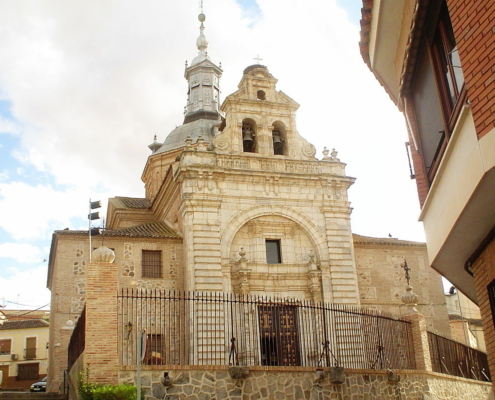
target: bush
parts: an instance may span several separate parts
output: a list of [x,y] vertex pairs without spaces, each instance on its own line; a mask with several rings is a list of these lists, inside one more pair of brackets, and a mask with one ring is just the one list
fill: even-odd
[[[80,372],[78,378],[78,391],[80,400],[136,400],[137,395],[137,391],[135,386],[127,384],[111,385],[94,384],[89,382],[89,366],[84,372]],[[143,390],[141,393],[141,400],[145,399]]]
[[[126,385],[123,384],[119,385],[107,385],[95,387],[93,391],[93,400],[136,400],[136,387],[132,385]],[[144,399],[144,393],[142,393],[142,399]]]

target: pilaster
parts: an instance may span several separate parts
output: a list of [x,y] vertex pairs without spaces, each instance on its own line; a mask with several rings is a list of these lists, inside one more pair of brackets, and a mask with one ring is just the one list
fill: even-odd
[[[102,383],[117,384],[119,367],[118,360],[118,341],[119,333],[117,324],[118,306],[117,308],[118,271],[117,264],[112,262],[108,258],[103,260],[111,262],[99,262],[103,257],[95,257],[95,253],[102,248],[93,251],[93,262],[87,264],[86,299],[86,328],[85,361],[89,365],[90,381],[94,383]],[[112,253],[111,249],[105,248]]]

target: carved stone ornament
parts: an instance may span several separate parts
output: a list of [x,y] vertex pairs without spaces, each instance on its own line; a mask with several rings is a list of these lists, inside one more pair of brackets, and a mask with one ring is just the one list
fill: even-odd
[[302,153],[305,157],[311,158],[315,156],[316,152],[316,150],[315,146],[309,143],[308,143],[301,149]]
[[115,255],[114,251],[105,246],[103,246],[94,250],[92,254],[92,262],[95,263],[112,263],[115,259]]
[[213,144],[216,149],[223,151],[227,150],[229,146],[229,142],[227,138],[224,134],[222,134],[215,136],[213,139]]
[[406,289],[406,294],[403,295],[402,298],[403,303],[409,305],[416,306],[418,301],[418,295],[413,292],[412,290],[413,290],[412,286],[408,285]]

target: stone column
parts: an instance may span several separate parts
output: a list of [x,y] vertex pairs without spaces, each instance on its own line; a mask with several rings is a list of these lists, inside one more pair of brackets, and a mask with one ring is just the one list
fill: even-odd
[[426,322],[425,317],[419,313],[416,307],[417,305],[418,296],[413,292],[411,286],[407,286],[407,293],[402,296],[402,300],[407,306],[406,313],[405,311],[404,316],[412,325],[412,336],[416,365],[417,370],[432,371],[432,367],[430,351],[428,341]]
[[117,313],[118,267],[113,261],[116,256],[111,249],[103,246],[95,250],[92,255],[92,263],[87,264],[87,277],[86,286],[87,290],[86,301],[86,328],[85,361],[89,366],[89,380],[93,383],[100,383],[117,384],[119,367],[118,358],[118,338]]

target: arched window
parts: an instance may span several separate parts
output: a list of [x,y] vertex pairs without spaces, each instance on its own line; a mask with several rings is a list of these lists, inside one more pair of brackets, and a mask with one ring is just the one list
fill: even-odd
[[245,119],[242,123],[242,132],[243,152],[249,152],[254,153],[256,149],[256,123],[251,119]]
[[286,134],[285,125],[280,122],[275,122],[273,125],[272,135],[273,147],[274,155],[287,155],[286,142]]

